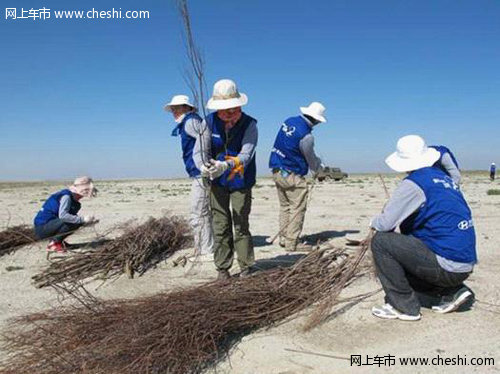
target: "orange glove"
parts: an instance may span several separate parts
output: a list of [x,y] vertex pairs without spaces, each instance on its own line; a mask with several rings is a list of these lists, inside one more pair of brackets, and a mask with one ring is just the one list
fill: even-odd
[[231,170],[227,179],[228,180],[233,180],[238,173],[242,178],[244,174],[244,167],[241,163],[240,159],[236,156],[230,156],[226,155],[225,157],[225,161],[233,161],[234,165],[235,165]]

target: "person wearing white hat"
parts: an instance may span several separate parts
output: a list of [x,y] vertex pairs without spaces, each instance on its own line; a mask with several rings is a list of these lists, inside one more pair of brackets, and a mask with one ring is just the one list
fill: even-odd
[[312,102],[308,107],[300,107],[302,115],[286,119],[279,130],[270,156],[269,165],[273,173],[273,178],[277,189],[280,206],[279,220],[280,232],[279,244],[288,251],[293,251],[307,247],[299,243],[299,237],[303,226],[307,205],[308,188],[305,177],[310,169],[314,174],[321,170],[322,164],[321,160],[314,151],[314,138],[311,131],[317,124],[326,122],[325,113],[325,108],[320,102]]
[[491,163],[490,168],[490,180],[493,181],[495,180],[496,166],[495,162]]
[[93,223],[98,220],[92,215],[82,216],[77,215],[81,207],[80,200],[84,197],[93,197],[97,195],[97,190],[94,186],[93,181],[90,177],[80,177],[75,179],[74,183],[69,187],[53,194],[45,201],[41,209],[35,217],[34,222],[35,233],[38,239],[42,239],[51,238],[47,248],[48,253],[53,251],[63,253],[69,245],[64,239],[84,225]]
[[[457,184],[444,172],[434,165],[441,155],[436,149],[428,147],[420,136],[408,135],[398,140],[396,152],[392,153],[386,160],[387,165],[395,171],[409,173],[396,189],[384,208],[383,212],[372,219],[370,223],[371,228],[376,231],[371,243],[374,261],[379,279],[385,292],[385,305],[372,308],[373,315],[381,318],[414,321],[421,319],[420,309],[422,305],[431,307],[436,313],[448,313],[473,302],[473,292],[462,283],[469,277],[477,260],[475,232],[471,212]],[[393,232],[399,226],[400,233]]]
[[254,250],[249,225],[249,216],[251,209],[252,189],[256,180],[255,150],[258,138],[257,121],[242,111],[241,107],[247,104],[248,98],[244,93],[240,93],[234,81],[227,79],[222,79],[215,83],[212,96],[207,103],[207,108],[215,111],[207,116],[205,120],[211,133],[211,147],[212,165],[209,169],[209,175],[212,180],[211,193],[211,204],[213,217],[215,241],[214,256],[214,262],[219,274],[218,279],[229,279],[235,251],[241,272],[239,276],[245,276],[251,274],[254,261]]
[[204,181],[203,177],[208,175],[210,134],[205,124],[197,113],[196,108],[190,101],[188,96],[184,95],[175,95],[168,104],[164,105],[165,110],[172,113],[176,126],[172,132],[172,136],[180,136],[183,160],[187,174],[192,179],[191,190],[190,224],[192,228],[193,232],[195,251],[198,254],[209,254],[213,253],[213,237],[212,222],[209,197],[210,189],[209,185]]

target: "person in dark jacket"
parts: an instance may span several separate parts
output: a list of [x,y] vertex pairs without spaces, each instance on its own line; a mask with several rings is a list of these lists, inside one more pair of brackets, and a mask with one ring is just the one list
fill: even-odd
[[207,104],[207,108],[215,111],[207,116],[205,120],[211,135],[211,165],[208,171],[212,180],[211,193],[211,203],[213,219],[215,244],[214,251],[214,262],[219,274],[217,279],[226,279],[230,277],[229,271],[233,262],[234,252],[237,253],[239,266],[241,270],[240,276],[245,276],[251,274],[254,261],[254,250],[249,225],[249,216],[251,209],[252,189],[256,181],[256,173],[255,150],[258,138],[257,121],[241,110],[242,106],[246,105],[248,100],[246,95],[239,92],[235,83],[228,79],[222,79],[215,83],[212,96]]
[[[397,172],[406,172],[407,176],[394,192],[384,208],[383,212],[372,219],[370,225],[376,232],[371,243],[374,261],[379,279],[385,292],[385,305],[372,308],[373,315],[380,318],[413,321],[421,319],[420,309],[423,300],[434,300],[432,310],[438,313],[448,313],[456,310],[464,304],[473,301],[473,292],[462,283],[470,276],[477,261],[475,231],[471,211],[458,186],[448,174],[433,165],[440,159],[440,152],[433,148],[427,147],[421,136],[409,135],[398,140],[397,150],[386,159],[387,165]],[[393,232],[398,226],[401,233]]]
[[51,238],[47,247],[47,251],[65,252],[69,244],[65,242],[66,238],[84,225],[93,223],[97,221],[93,215],[81,216],[77,214],[81,208],[80,200],[84,197],[94,197],[97,191],[91,178],[87,177],[80,177],[75,179],[73,185],[68,188],[64,189],[53,194],[48,198],[34,218],[34,227],[35,233],[38,239]]

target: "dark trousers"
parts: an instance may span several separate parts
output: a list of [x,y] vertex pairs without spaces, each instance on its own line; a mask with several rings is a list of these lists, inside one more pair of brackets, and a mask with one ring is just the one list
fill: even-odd
[[58,241],[62,241],[71,234],[82,226],[84,224],[75,224],[67,223],[58,218],[56,218],[42,225],[35,226],[35,232],[36,236],[40,239],[52,238],[54,240]]
[[[211,188],[211,206],[213,219],[214,241],[214,261],[218,270],[227,270],[231,268],[233,262],[234,252],[236,251],[239,265],[242,270],[254,265],[254,251],[252,237],[249,228],[249,216],[251,209],[251,189],[232,191],[226,188],[213,184]],[[233,225],[234,227],[234,236],[233,233]]]
[[470,273],[455,273],[444,270],[439,264],[435,254],[420,240],[412,236],[389,232],[378,232],[372,239],[371,247],[378,277],[385,292],[385,301],[401,312],[410,315],[419,315],[421,304],[418,293],[431,296],[448,295],[455,292],[463,285],[463,281],[469,277]]

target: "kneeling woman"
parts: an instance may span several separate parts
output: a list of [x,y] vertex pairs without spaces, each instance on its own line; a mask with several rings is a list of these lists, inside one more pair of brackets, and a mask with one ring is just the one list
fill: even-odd
[[92,179],[88,177],[80,177],[75,180],[72,186],[67,189],[64,189],[51,195],[45,202],[40,210],[35,217],[34,222],[36,236],[40,239],[52,238],[47,247],[47,251],[65,252],[67,243],[63,240],[82,226],[97,221],[93,216],[78,216],[77,214],[81,207],[80,200],[84,197],[94,197],[98,190],[94,187]]

